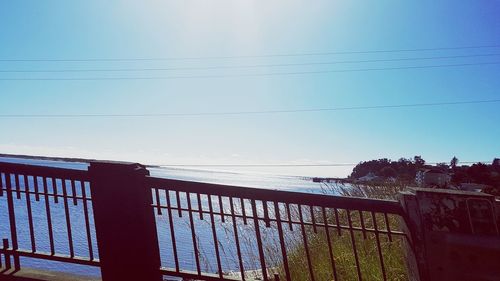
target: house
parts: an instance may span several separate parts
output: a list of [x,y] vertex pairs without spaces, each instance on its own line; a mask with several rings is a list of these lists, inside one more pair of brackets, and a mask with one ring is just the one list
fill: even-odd
[[353,182],[358,183],[369,183],[378,182],[382,181],[382,178],[376,175],[372,172],[369,172],[368,174],[362,177],[358,178]]
[[451,180],[451,176],[446,172],[439,169],[433,168],[428,169],[423,169],[417,172],[415,181],[419,187],[442,188],[447,188],[449,185]]

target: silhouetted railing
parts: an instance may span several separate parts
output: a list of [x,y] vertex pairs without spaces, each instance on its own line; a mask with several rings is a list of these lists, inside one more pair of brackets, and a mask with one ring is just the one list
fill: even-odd
[[[6,212],[1,214],[4,225],[10,234],[8,238],[3,237],[3,246],[0,251],[4,256],[5,265],[10,268],[12,261],[15,269],[20,269],[19,257],[26,257],[95,266],[99,265],[95,243],[95,231],[93,227],[92,201],[89,180],[87,171],[54,168],[17,164],[0,163],[0,200],[5,206]],[[75,226],[71,219],[79,215],[83,220],[83,225]],[[75,251],[74,238],[78,236],[79,244],[78,255]],[[20,244],[21,240],[26,243],[22,246]],[[43,245],[39,245],[39,241],[44,241]]]
[[[328,280],[393,280],[395,274],[405,277],[406,272],[393,273],[394,262],[401,268],[405,268],[403,244],[411,240],[402,230],[404,224],[402,207],[397,201],[351,198],[192,182],[150,177],[144,167],[132,164],[96,162],[91,164],[89,171],[85,171],[16,164],[0,163],[0,202],[5,202],[6,210],[0,210],[0,216],[9,218],[8,237],[4,237],[4,246],[0,251],[3,256],[4,267],[21,268],[20,257],[96,266],[100,268],[104,280],[118,280],[125,277],[149,276],[147,280],[159,280],[161,275],[206,280]],[[41,239],[49,243],[39,245]],[[395,261],[394,252],[398,255]]]
[[[400,228],[402,209],[399,203],[394,201],[339,197],[324,195],[239,187],[156,178],[149,177],[147,182],[153,189],[153,208],[158,216],[164,216],[164,224],[160,227],[161,219],[157,224],[158,230],[167,238],[164,246],[160,241],[160,246],[169,248],[162,269],[163,274],[189,278],[219,280],[247,280],[253,276],[259,277],[263,280],[272,280],[278,277],[282,280],[299,280],[296,270],[307,271],[306,277],[310,280],[317,280],[315,269],[320,261],[314,261],[314,253],[308,240],[315,239],[316,249],[319,235],[329,254],[328,259],[330,276],[328,280],[349,280],[344,277],[346,273],[339,270],[354,270],[358,280],[389,280],[383,252],[402,237],[407,238]],[[371,241],[378,260],[375,264],[371,261],[370,267],[377,266],[376,270],[371,269],[370,276],[365,276],[363,266],[367,266],[359,255]],[[336,252],[340,247],[343,254],[352,255],[352,265],[343,264]],[[290,264],[290,251],[295,255],[299,251],[303,251],[305,264],[297,264],[297,258]],[[214,265],[203,268],[201,260],[203,255],[214,257]],[[183,268],[180,257],[187,257],[186,252],[193,254],[194,265],[184,263],[187,268]],[[244,256],[242,247],[249,248],[249,236],[255,239],[253,246],[255,253],[248,251]],[[221,255],[222,246],[227,254]],[[174,265],[170,268],[166,267],[165,263]],[[336,245],[340,238],[343,245]],[[188,227],[187,233],[181,229]],[[380,276],[372,276],[375,271]],[[400,260],[402,268],[405,261]],[[343,236],[348,236],[347,243]],[[230,273],[237,270],[238,274]],[[168,231],[161,231],[162,227]],[[180,251],[179,244],[183,246]]]

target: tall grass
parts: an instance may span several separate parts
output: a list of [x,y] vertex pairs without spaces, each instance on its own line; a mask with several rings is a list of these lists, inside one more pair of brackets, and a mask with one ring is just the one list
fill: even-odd
[[[363,280],[384,280],[384,273],[386,280],[408,280],[405,258],[405,242],[403,237],[392,235],[392,243],[387,234],[377,234],[367,231],[351,230],[355,228],[375,229],[375,225],[378,230],[387,230],[387,223],[392,231],[399,230],[401,221],[397,217],[390,215],[386,217],[382,214],[377,213],[342,210],[337,211],[338,216],[335,216],[334,211],[330,210],[326,215],[327,224],[346,226],[347,229],[329,228],[328,232],[331,248],[329,246],[326,230],[322,227],[317,227],[316,233],[311,227],[307,227],[305,233],[307,240],[314,279],[319,281],[342,280],[358,280],[360,275]],[[397,195],[405,186],[398,184],[389,184],[380,186],[360,185],[348,185],[340,183],[329,183],[324,185],[323,193],[352,197],[361,197],[383,199],[395,199]],[[298,242],[295,247],[289,250],[288,257],[290,273],[292,280],[312,280],[308,265],[305,244]],[[279,276],[284,280],[285,275],[283,265],[279,269]],[[321,214],[317,213],[315,216],[321,218]],[[320,225],[325,220],[319,220]],[[351,220],[349,228],[349,215]]]
[[[363,280],[384,280],[384,273],[387,280],[408,280],[405,258],[405,237],[392,235],[391,240],[386,233],[374,233],[366,230],[375,228],[382,232],[387,231],[388,227],[393,231],[401,230],[399,217],[391,215],[384,216],[384,214],[341,209],[325,209],[323,214],[323,208],[302,206],[302,221],[311,222],[311,216],[314,215],[316,226],[315,230],[310,224],[303,227],[298,223],[300,219],[299,207],[290,205],[291,218],[293,222],[291,231],[288,223],[282,221],[282,226],[291,280],[301,281],[312,280],[310,270],[316,281],[347,280],[358,280],[359,274]],[[353,185],[338,183],[329,183],[324,185],[323,194],[351,197],[361,197],[383,199],[395,199],[397,195],[406,186],[398,184],[389,184],[381,186]],[[237,222],[238,233],[245,274],[247,280],[261,280],[260,263],[255,236],[255,227],[250,218],[247,225],[243,225],[241,221]],[[280,280],[286,280],[284,262],[278,232],[278,224],[272,221],[270,227],[264,227],[262,221],[259,221],[268,276],[279,275]],[[239,268],[239,260],[235,249],[228,245],[228,241],[234,238],[233,223],[217,223],[218,231],[218,244],[224,262],[230,263],[232,268]],[[216,272],[211,254],[201,250],[200,255],[204,272]],[[281,219],[287,219],[287,216],[280,207]],[[241,214],[241,206],[235,206],[235,211]],[[275,214],[270,211],[270,217],[275,219]],[[325,229],[325,217],[329,227]],[[307,240],[307,250],[303,241]],[[206,227],[210,226],[210,222],[206,222]],[[210,242],[209,248],[215,246]]]

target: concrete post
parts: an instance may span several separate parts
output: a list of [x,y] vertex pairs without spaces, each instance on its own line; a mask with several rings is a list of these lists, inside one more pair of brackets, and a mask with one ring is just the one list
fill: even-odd
[[101,273],[103,281],[134,280],[163,280],[159,271],[160,265],[160,256],[154,214],[151,207],[152,201],[151,191],[145,184],[145,176],[150,174],[145,167],[134,163],[112,162],[92,162],[89,169],[94,217],[101,269]]
[[419,275],[421,281],[458,281],[479,280],[484,281],[497,280],[500,275],[500,252],[499,213],[497,205],[493,196],[481,193],[442,189],[412,188],[401,194],[401,202],[406,214],[406,220],[412,243]]

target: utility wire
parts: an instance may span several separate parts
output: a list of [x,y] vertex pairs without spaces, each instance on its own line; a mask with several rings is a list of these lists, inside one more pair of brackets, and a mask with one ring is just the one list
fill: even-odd
[[268,64],[238,65],[228,66],[213,66],[191,67],[178,67],[156,68],[117,68],[97,69],[93,68],[89,69],[44,69],[36,70],[28,69],[30,70],[16,69],[0,69],[0,73],[64,73],[87,72],[123,72],[146,71],[161,71],[184,70],[201,70],[224,69],[235,69],[254,68],[277,67],[302,66],[324,65],[343,64],[368,63],[379,62],[413,61],[424,60],[451,59],[460,58],[483,57],[499,56],[500,53],[492,53],[490,54],[480,54],[466,55],[444,56],[419,57],[407,58],[381,59],[359,60],[348,60],[338,61],[316,62],[290,63]]
[[382,53],[414,52],[429,51],[454,50],[480,49],[487,48],[498,48],[500,45],[487,45],[465,46],[445,47],[423,48],[401,49],[379,50],[355,51],[342,51],[320,52],[300,53],[278,54],[256,55],[240,55],[228,56],[184,57],[134,58],[81,58],[59,59],[0,59],[0,62],[89,62],[108,61],[106,62],[115,61],[157,61],[180,60],[198,60],[221,59],[252,58],[283,57],[317,56],[330,55],[359,54]]
[[217,112],[182,113],[153,113],[131,114],[0,114],[0,118],[75,118],[108,117],[187,117],[210,116],[246,115],[274,114],[291,113],[316,112],[341,111],[358,110],[384,109],[404,108],[438,106],[455,105],[478,104],[496,103],[500,102],[500,99],[492,99],[488,100],[477,100],[463,101],[445,102],[423,103],[402,104],[392,105],[357,106],[349,107],[342,107],[320,108],[285,110],[274,110],[252,111]]
[[0,81],[92,81],[115,80],[160,80],[183,79],[217,78],[240,77],[254,77],[277,76],[300,75],[314,74],[337,73],[357,72],[378,71],[394,70],[417,69],[444,68],[451,67],[463,67],[474,66],[495,65],[499,65],[500,62],[484,62],[480,63],[471,63],[449,64],[434,65],[414,66],[391,67],[377,68],[348,69],[336,70],[301,71],[293,72],[279,72],[261,73],[239,74],[219,74],[184,76],[170,76],[142,77],[81,77],[59,78],[0,78]]

